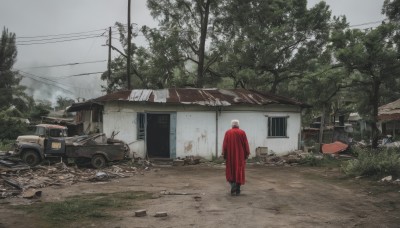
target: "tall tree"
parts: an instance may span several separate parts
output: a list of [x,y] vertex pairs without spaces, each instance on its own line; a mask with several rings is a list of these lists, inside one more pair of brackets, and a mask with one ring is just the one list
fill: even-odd
[[306,0],[231,0],[224,6],[227,13],[219,19],[221,23],[221,31],[224,35],[224,39],[219,46],[227,52],[219,66],[221,74],[230,76],[235,82],[235,86],[257,89],[267,89],[274,93],[279,92],[279,86],[285,82],[303,77],[309,70],[311,64],[320,61],[330,62],[330,53],[327,48],[331,26],[345,25],[345,20],[341,18],[331,19],[331,12],[325,2],[321,2],[308,10]]
[[159,21],[160,30],[167,32],[180,32],[179,37],[174,45],[176,45],[184,56],[196,66],[195,81],[196,87],[202,87],[208,82],[212,81],[210,72],[210,68],[215,62],[219,56],[207,48],[207,41],[213,36],[215,19],[219,14],[220,4],[224,1],[210,0],[148,0],[147,5],[150,10],[152,16]]
[[0,42],[0,109],[8,108],[12,105],[13,101],[13,93],[16,88],[19,84],[21,78],[17,77],[17,72],[13,71],[13,66],[16,60],[17,54],[17,50],[15,42],[15,34],[7,31],[9,29],[3,28],[2,34]]
[[360,107],[360,112],[370,119],[373,128],[372,135],[372,145],[376,147],[379,134],[377,126],[378,108],[383,102],[382,92],[386,89],[395,87],[400,84],[397,75],[400,75],[400,63],[398,49],[394,42],[394,37],[396,26],[390,23],[385,23],[375,28],[362,31],[358,29],[340,30],[335,31],[333,40],[336,50],[336,58],[343,63],[347,70],[352,73],[350,79],[354,91],[363,98],[359,101]]

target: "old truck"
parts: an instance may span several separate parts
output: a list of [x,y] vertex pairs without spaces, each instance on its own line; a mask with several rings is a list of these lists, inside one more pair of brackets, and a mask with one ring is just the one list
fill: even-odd
[[91,165],[95,168],[102,168],[110,161],[114,161],[123,160],[129,152],[129,147],[124,142],[117,140],[105,138],[105,134],[99,134],[88,136],[67,137],[67,128],[59,125],[45,124],[36,125],[35,133],[32,135],[19,136],[16,141],[14,155],[19,156],[26,163],[31,166],[38,165],[43,160],[49,158],[64,158],[68,160],[90,161]]

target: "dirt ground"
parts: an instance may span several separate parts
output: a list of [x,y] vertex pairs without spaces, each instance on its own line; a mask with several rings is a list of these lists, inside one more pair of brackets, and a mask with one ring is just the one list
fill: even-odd
[[[246,174],[247,182],[242,188],[242,196],[230,196],[229,187],[225,180],[223,166],[214,166],[199,165],[195,166],[154,168],[143,175],[139,174],[131,178],[117,179],[103,183],[82,183],[62,188],[48,187],[43,189],[42,202],[50,202],[63,200],[68,196],[91,193],[108,193],[126,191],[144,191],[154,193],[155,197],[139,202],[138,208],[146,209],[148,215],[144,217],[134,217],[134,210],[125,210],[118,213],[117,217],[109,220],[93,220],[87,227],[230,227],[399,227],[400,221],[400,186],[388,186],[372,181],[343,178],[338,169],[299,167],[281,167],[247,166]],[[11,199],[6,202],[0,200],[0,227],[40,227],[38,219],[19,210],[12,209],[13,204],[22,203],[15,199]],[[168,213],[168,218],[155,218],[154,213],[164,211]],[[159,194],[164,190],[177,193],[187,193],[190,195],[169,195]],[[68,227],[83,227],[79,224],[62,224]],[[196,200],[195,196],[201,196]]]

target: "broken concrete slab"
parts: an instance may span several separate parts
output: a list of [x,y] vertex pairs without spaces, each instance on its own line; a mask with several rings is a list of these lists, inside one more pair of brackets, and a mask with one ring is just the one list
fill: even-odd
[[153,216],[156,217],[167,217],[168,216],[167,212],[155,212],[157,213]]
[[141,210],[139,210],[135,211],[135,217],[143,217],[147,215],[147,211],[143,209]]

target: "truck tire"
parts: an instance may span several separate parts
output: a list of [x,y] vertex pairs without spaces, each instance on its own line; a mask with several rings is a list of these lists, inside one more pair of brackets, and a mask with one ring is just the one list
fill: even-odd
[[32,167],[38,165],[40,163],[41,159],[39,155],[36,151],[30,150],[28,150],[24,152],[22,156],[22,160],[27,164]]
[[92,166],[97,169],[103,168],[106,164],[106,160],[104,156],[102,155],[97,154],[92,157],[91,162]]

